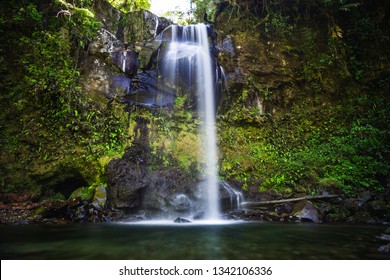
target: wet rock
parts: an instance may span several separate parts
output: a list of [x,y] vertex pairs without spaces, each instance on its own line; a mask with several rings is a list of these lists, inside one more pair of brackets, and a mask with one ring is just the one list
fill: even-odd
[[325,217],[325,221],[328,222],[345,222],[347,219],[351,214],[351,213],[346,207],[337,205],[331,205],[329,209],[330,210],[326,212]]
[[355,198],[347,198],[344,203],[345,207],[347,210],[352,212],[353,213],[358,211],[361,206],[361,202]]
[[355,223],[360,224],[358,223],[365,224],[375,224],[376,222],[376,220],[371,216],[369,212],[362,210],[361,210],[350,216],[347,220],[348,222]]
[[149,162],[152,160],[153,156],[150,152],[149,141],[148,124],[149,120],[139,117],[136,118],[137,124],[134,128],[134,132],[135,138],[132,145],[126,148],[125,153],[122,158],[111,161],[106,167],[107,185],[107,197],[110,207],[127,211],[140,211],[144,210],[153,211],[158,214],[167,218],[172,218],[184,212],[190,213],[191,209],[197,210],[197,203],[193,203],[196,181],[179,168],[162,168],[158,170],[150,170]]
[[376,200],[368,202],[368,207],[371,213],[380,217],[386,214],[387,209],[387,205],[384,201],[380,200]]
[[[139,191],[144,188],[148,185],[148,180],[144,173],[144,171],[136,166],[129,165],[125,163],[118,162],[110,163],[107,167],[107,173],[109,176],[109,182],[108,195],[111,206],[115,208],[129,208],[138,207],[140,204],[140,195]],[[120,177],[112,176],[113,173],[122,175]]]
[[384,245],[378,248],[378,250],[380,253],[389,254],[390,254],[390,243],[386,245]]
[[116,220],[121,217],[121,213],[111,211],[104,209],[103,210],[100,206],[96,207],[93,203],[83,200],[79,199],[75,199],[67,204],[67,209],[66,214],[64,217],[72,222],[77,223],[92,223],[105,222],[109,221]]
[[105,188],[102,184],[101,186],[95,188],[92,203],[95,208],[105,208],[105,206],[107,199],[107,193]]
[[220,51],[229,53],[233,58],[235,55],[235,48],[232,39],[233,38],[229,35],[228,35],[222,39],[222,42],[220,46],[219,47]]
[[80,81],[84,89],[88,92],[93,93],[97,93],[107,97],[112,98],[116,93],[112,93],[110,89],[110,81],[113,75],[113,67],[105,59],[89,56],[81,62],[80,68],[83,73],[83,75]]
[[93,8],[96,19],[100,21],[105,29],[115,34],[119,25],[119,23],[122,17],[123,17],[123,13],[117,9],[112,6],[108,1],[95,1]]
[[372,194],[368,191],[367,191],[360,193],[358,197],[359,201],[363,204],[368,202],[369,201],[373,198]]
[[188,220],[183,218],[181,218],[179,217],[175,219],[174,222],[175,223],[190,223],[192,222]]
[[92,55],[96,57],[105,58],[109,57],[111,54],[117,52],[121,50],[124,50],[124,45],[121,41],[116,38],[116,36],[107,30],[103,29],[101,29],[97,31],[97,35],[95,39],[90,43],[89,50],[90,55]]
[[283,213],[288,214],[292,213],[293,207],[291,203],[284,203],[282,204],[275,205],[275,212],[279,213],[278,214],[278,215],[282,215]]
[[224,181],[219,182],[219,192],[220,207],[222,211],[232,210],[241,208],[240,207],[240,203],[242,203],[244,199],[242,193],[228,183]]
[[125,219],[124,221],[129,222],[139,222],[147,220],[148,219],[146,219],[143,217],[138,215],[134,215],[132,216],[131,216]]
[[200,220],[205,218],[205,211],[198,211],[193,217],[194,220]]
[[171,24],[167,19],[157,17],[156,15],[148,11],[144,10],[141,10],[128,13],[123,15],[120,28],[122,27],[120,31],[122,34],[120,37],[124,43],[129,45],[137,52],[141,52],[144,43],[152,39]]
[[244,220],[246,211],[242,210],[232,210],[234,211],[229,211],[229,212],[225,214],[225,218],[227,219],[238,220]]
[[47,200],[42,203],[42,205],[45,210],[42,214],[42,217],[46,219],[54,219],[66,217],[68,202],[63,200]]
[[146,42],[138,56],[140,64],[140,69],[149,70],[156,66],[157,64],[158,51],[161,45],[161,41],[152,40],[154,41]]
[[384,192],[384,197],[387,202],[390,203],[390,186],[389,184],[385,193]]
[[321,221],[321,216],[318,210],[311,202],[305,200],[300,202],[299,201],[296,205],[295,204],[292,212],[294,216],[299,218],[304,222],[311,222],[320,223]]
[[114,52],[111,53],[112,61],[121,71],[127,75],[127,76],[132,77],[137,73],[137,69],[139,65],[138,56],[136,52],[129,50],[122,50]]
[[282,218],[278,216],[277,213],[273,212],[265,212],[267,213],[263,213],[262,216],[261,215],[263,221],[280,221],[281,219]]
[[36,204],[29,203],[22,206],[14,207],[8,205],[7,209],[0,210],[0,223],[21,224],[25,224],[27,223],[32,224],[36,223],[55,224],[65,224],[74,222],[79,223],[104,222],[115,220],[121,217],[120,213],[117,213],[99,208],[98,210],[92,203],[80,198],[76,198],[69,200],[46,200],[40,203],[34,203]]
[[381,234],[381,235],[377,237],[379,239],[385,241],[390,241],[390,234]]
[[140,206],[140,190],[148,186],[150,182],[150,179],[148,175],[147,165],[148,161],[147,158],[148,152],[144,146],[137,144],[132,144],[126,151],[122,159],[113,160],[106,166],[106,172],[108,185],[107,190],[107,196],[112,208],[132,208]]
[[173,168],[169,170],[158,170],[147,173],[150,179],[148,187],[143,190],[142,195],[142,200],[141,209],[153,209],[168,217],[172,217],[186,213],[190,215],[192,208],[197,209],[197,203],[193,193],[196,190],[195,185],[196,182],[191,179],[180,169]]
[[187,196],[183,194],[177,194],[179,195],[175,195],[173,199],[171,200],[171,204],[174,208],[175,211],[186,211],[190,210],[191,206],[191,202]]

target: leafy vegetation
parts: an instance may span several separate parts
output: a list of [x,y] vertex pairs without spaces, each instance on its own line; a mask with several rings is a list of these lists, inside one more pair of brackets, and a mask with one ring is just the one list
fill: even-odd
[[128,12],[137,11],[142,9],[147,10],[149,10],[151,5],[150,4],[149,0],[108,0],[109,3],[120,10],[124,12]]
[[[221,174],[226,179],[235,181],[244,188],[255,186],[260,190],[275,189],[282,192],[302,188],[312,194],[324,191],[340,191],[353,196],[363,190],[382,191],[386,188],[389,176],[389,113],[385,110],[389,105],[388,86],[388,51],[385,47],[389,43],[385,20],[379,21],[366,8],[376,9],[368,3],[357,3],[353,1],[307,1],[236,1],[223,8],[218,17],[221,23],[229,19],[230,24],[223,29],[230,34],[242,53],[241,64],[246,80],[242,87],[230,89],[229,103],[224,105],[224,112],[219,118]],[[260,67],[274,67],[279,60],[283,66],[268,72]],[[260,39],[252,39],[254,32],[269,42],[266,46]],[[242,2],[251,2],[250,9],[246,10]],[[269,48],[272,53],[257,51]],[[287,75],[290,85],[283,84]],[[267,57],[274,62],[268,65]]]
[[53,180],[61,169],[81,175],[90,185],[103,180],[103,168],[109,158],[121,153],[128,140],[127,117],[121,106],[86,94],[80,86],[78,81],[80,76],[78,69],[79,58],[95,35],[100,23],[95,20],[92,12],[88,9],[94,1],[75,1],[71,4],[61,1],[9,1],[6,7],[1,7],[2,39],[3,44],[1,55],[1,85],[2,95],[0,100],[2,109],[0,122],[2,147],[1,160],[2,191],[28,188],[33,192],[40,193],[51,188],[61,180]]
[[[194,12],[198,21],[215,22],[218,28],[223,23],[221,38],[227,34],[231,36],[238,59],[229,71],[238,77],[235,87],[230,89],[218,116],[218,129],[220,153],[220,176],[245,188],[254,186],[261,190],[273,189],[289,193],[302,188],[313,194],[330,189],[353,195],[363,190],[384,191],[389,181],[389,102],[388,93],[390,89],[388,49],[390,38],[388,31],[388,14],[376,13],[381,9],[367,1],[339,0],[264,1],[212,0],[195,0],[196,8]],[[202,171],[199,148],[202,139],[198,136],[199,120],[187,106],[188,98],[184,92],[178,96],[172,110],[136,108],[128,115],[123,109],[123,105],[90,92],[85,92],[80,85],[80,62],[100,26],[92,12],[93,0],[64,1],[60,0],[24,0],[1,3],[0,16],[0,90],[0,137],[1,141],[0,168],[2,192],[26,188],[37,193],[54,192],[54,186],[67,177],[61,173],[73,173],[85,180],[84,190],[87,194],[92,187],[104,182],[104,166],[112,159],[121,155],[124,149],[135,138],[138,116],[149,120],[149,144],[153,158],[149,168],[178,167],[193,175]],[[127,12],[150,7],[148,1],[114,1],[110,3]],[[229,67],[230,55],[220,54],[220,61]]]

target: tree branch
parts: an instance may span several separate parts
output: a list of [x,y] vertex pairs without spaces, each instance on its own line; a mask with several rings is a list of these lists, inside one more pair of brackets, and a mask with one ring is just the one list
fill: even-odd
[[329,199],[333,198],[340,197],[340,195],[322,195],[320,196],[306,196],[298,198],[287,199],[277,200],[268,201],[252,202],[244,202],[240,204],[243,206],[250,206],[254,207],[259,206],[264,206],[282,203],[293,202],[295,202],[305,200],[312,200]]

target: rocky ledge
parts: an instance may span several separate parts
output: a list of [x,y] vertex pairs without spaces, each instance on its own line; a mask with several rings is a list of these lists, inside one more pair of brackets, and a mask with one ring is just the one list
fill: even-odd
[[82,223],[89,223],[108,222],[120,219],[124,215],[120,212],[113,210],[102,208],[91,201],[83,200],[79,198],[77,198],[70,200],[45,200],[41,202],[16,202],[5,204],[0,201],[0,224],[34,224],[38,223],[43,224],[59,224]]

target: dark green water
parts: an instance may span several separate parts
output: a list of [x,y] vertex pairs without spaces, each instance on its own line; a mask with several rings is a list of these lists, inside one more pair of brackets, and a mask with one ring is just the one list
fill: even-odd
[[135,259],[139,260],[156,259],[300,259],[386,259],[390,257],[377,252],[378,247],[384,244],[375,237],[384,232],[387,227],[371,226],[300,224],[254,223],[241,223],[214,225],[158,225],[109,223],[109,224],[63,225],[34,225],[0,226],[0,259]]

